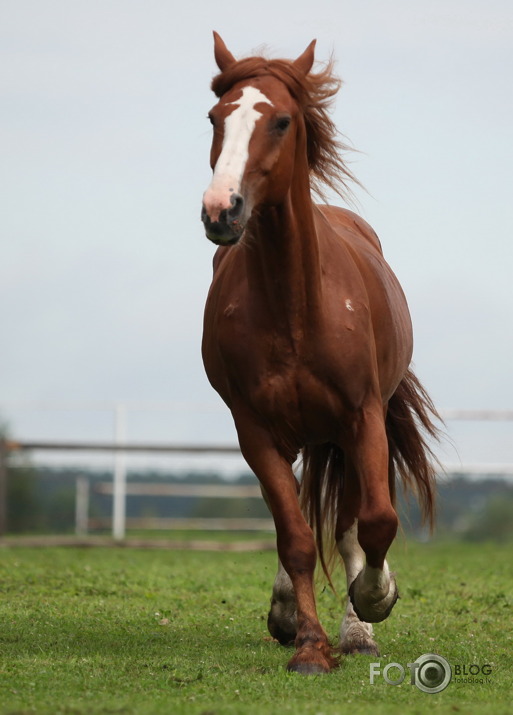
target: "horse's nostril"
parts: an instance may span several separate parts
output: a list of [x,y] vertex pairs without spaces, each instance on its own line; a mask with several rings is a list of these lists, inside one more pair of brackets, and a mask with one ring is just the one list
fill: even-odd
[[228,197],[224,196],[223,201],[211,199],[203,202],[201,216],[205,229],[206,236],[214,243],[226,246],[231,245],[238,242],[244,230],[244,198],[240,195],[232,192],[229,198],[229,206],[226,205]]
[[230,220],[234,220],[240,217],[243,211],[244,205],[244,198],[239,194],[233,193],[230,199],[232,206],[229,210],[228,213]]

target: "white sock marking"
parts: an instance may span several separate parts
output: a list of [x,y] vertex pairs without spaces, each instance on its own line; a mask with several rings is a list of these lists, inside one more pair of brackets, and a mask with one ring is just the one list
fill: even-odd
[[338,549],[343,559],[346,572],[347,586],[348,588],[361,570],[363,569],[365,562],[365,556],[357,538],[357,520],[356,518],[350,528],[344,532],[341,538],[337,544]]
[[[346,572],[347,586],[348,588],[364,566],[365,562],[365,556],[357,538],[357,518],[351,526],[342,536],[337,545],[339,551],[343,559]],[[341,644],[351,641],[351,636],[356,637],[360,642],[362,630],[371,639],[373,635],[372,625],[359,621],[359,620],[348,597],[347,601],[346,613],[341,624],[340,636]]]

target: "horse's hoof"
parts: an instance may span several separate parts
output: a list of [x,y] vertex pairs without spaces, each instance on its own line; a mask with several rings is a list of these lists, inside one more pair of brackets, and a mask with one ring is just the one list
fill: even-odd
[[318,663],[310,663],[302,662],[292,663],[292,662],[288,664],[287,669],[288,672],[295,672],[302,675],[322,675],[330,672],[329,666],[324,666]]
[[293,623],[290,623],[291,628],[286,628],[278,622],[278,619],[273,614],[271,610],[268,615],[267,624],[268,630],[271,636],[278,641],[283,646],[289,646],[294,645],[296,635],[296,631],[293,627]]
[[355,595],[356,589],[356,583],[363,572],[360,572],[349,587],[348,594],[354,610],[359,620],[369,623],[376,623],[384,621],[390,614],[399,596],[395,580],[392,574],[390,574],[390,589],[388,594],[382,599],[378,601],[371,601],[369,604],[357,603]]
[[296,633],[288,632],[282,629],[278,626],[274,626],[268,625],[268,629],[271,636],[275,639],[283,646],[293,646],[295,641]]
[[304,675],[317,675],[329,673],[333,669],[339,666],[339,662],[330,646],[326,645],[321,647],[309,646],[298,649],[288,663],[287,668],[288,672],[295,672]]

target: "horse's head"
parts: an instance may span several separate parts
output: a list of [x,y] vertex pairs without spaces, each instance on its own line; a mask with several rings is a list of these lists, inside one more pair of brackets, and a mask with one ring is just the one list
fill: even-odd
[[[215,59],[222,73],[214,80],[213,89],[220,98],[208,115],[213,127],[213,139],[210,158],[213,175],[212,180],[203,197],[202,219],[207,237],[216,244],[229,245],[236,243],[241,237],[254,209],[263,205],[277,205],[284,200],[291,184],[295,164],[296,142],[302,115],[300,105],[286,85],[301,85],[301,80],[310,72],[314,59],[315,40],[295,62],[274,61],[268,62],[262,58],[249,58],[238,63],[215,32]],[[265,71],[274,64],[286,72],[288,83],[281,82],[278,71]]]

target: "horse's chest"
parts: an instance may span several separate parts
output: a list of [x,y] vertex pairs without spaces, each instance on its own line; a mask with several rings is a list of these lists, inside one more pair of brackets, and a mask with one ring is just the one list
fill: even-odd
[[285,430],[301,442],[334,439],[335,431],[339,429],[341,417],[345,405],[358,402],[360,398],[356,365],[362,362],[362,357],[355,358],[358,352],[355,348],[356,331],[347,329],[345,324],[321,327],[281,325],[277,316],[249,312],[247,306],[250,301],[233,301],[227,302],[212,321],[207,340],[212,348],[208,353],[219,356],[205,363],[212,383],[229,405],[238,397],[275,431]]
[[[325,439],[331,425],[337,425],[340,411],[342,380],[336,379],[328,365],[333,362],[337,363],[334,369],[338,372],[338,360],[327,360],[326,346],[312,344],[310,340],[303,340],[300,335],[294,338],[288,335],[266,332],[251,335],[245,334],[235,347],[232,341],[225,351],[226,364],[231,375],[231,380],[244,399],[261,418],[276,427],[280,425],[301,439]],[[324,360],[327,369],[319,369]],[[321,361],[319,353],[323,355]]]

